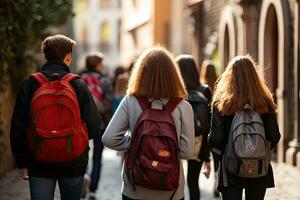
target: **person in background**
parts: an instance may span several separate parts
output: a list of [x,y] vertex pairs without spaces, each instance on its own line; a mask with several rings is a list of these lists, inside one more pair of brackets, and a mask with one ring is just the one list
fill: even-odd
[[116,83],[118,76],[126,72],[126,70],[123,66],[119,66],[117,67],[116,67],[114,71],[113,84],[113,88],[115,88]]
[[[113,113],[115,112],[121,101],[126,94],[126,91],[128,87],[128,81],[135,63],[137,59],[137,56],[135,56],[131,61],[126,71],[125,70],[123,67],[122,70],[118,68],[115,71],[115,86],[114,84],[115,96],[112,105],[112,109]],[[123,73],[120,73],[121,72]]]
[[[212,92],[213,90],[214,92],[215,85],[216,79],[217,81],[217,76],[215,66],[211,60],[204,60],[201,66],[200,78],[200,82],[203,84],[207,84]],[[217,157],[213,151],[212,153],[213,160],[214,166],[214,186],[213,195],[216,197],[220,196],[218,189],[217,191],[218,177],[218,163],[216,157]]]
[[[101,133],[103,133],[110,119],[111,115],[111,108],[113,97],[113,89],[112,82],[109,76],[104,72],[104,68],[102,64],[103,58],[103,54],[98,52],[90,53],[86,58],[86,70],[80,74],[81,78],[87,85],[93,97],[96,104],[98,113],[101,117],[102,122]],[[84,197],[88,191],[88,196],[90,200],[96,199],[95,193],[97,189],[100,177],[101,167],[102,154],[103,150],[103,145],[100,138],[95,138],[93,148],[92,167],[92,171],[90,175],[86,174],[85,179],[84,185],[82,189],[82,197]]]
[[195,134],[195,155],[193,159],[188,160],[187,179],[190,197],[191,200],[200,200],[199,177],[200,173],[203,163],[204,163],[205,172],[209,175],[210,171],[210,153],[209,146],[207,141],[207,137],[210,130],[210,118],[211,116],[209,107],[212,96],[211,92],[208,85],[200,84],[199,75],[195,61],[191,55],[181,55],[176,57],[176,61],[180,69],[186,88],[188,92],[188,100],[191,105],[193,109],[194,114]]
[[[181,98],[186,98],[187,94],[178,68],[172,57],[168,51],[161,48],[151,48],[143,53],[139,58],[130,77],[127,94],[123,99],[120,104],[102,137],[103,144],[112,149],[119,151],[127,151],[125,157],[125,162],[122,172],[122,200],[139,199],[151,200],[154,199],[167,200],[172,199],[176,200],[184,198],[184,174],[182,164],[179,158],[184,159],[188,159],[192,157],[194,148],[194,132],[193,113],[190,104]],[[167,179],[173,178],[172,185],[177,182],[176,189],[168,190],[151,189],[152,184],[146,186],[136,185],[132,185],[132,176],[125,172],[129,157],[128,151],[133,152],[137,146],[134,131],[137,121],[141,114],[147,110],[154,112],[154,108],[172,117],[174,122],[172,127],[178,142],[168,143],[170,145],[177,145],[174,157],[169,154],[175,149],[156,149],[157,153],[155,155],[161,159],[165,160],[166,164],[158,160],[154,160],[144,163],[147,167],[146,169],[159,167],[160,174],[169,172],[173,168],[173,162],[176,161],[176,169],[178,169],[178,173],[175,181],[175,176],[167,177]],[[150,176],[153,181],[157,182],[156,176]],[[142,100],[150,105],[139,104]],[[142,145],[140,151],[141,153],[146,146]],[[160,137],[149,137],[150,138],[159,140]],[[164,186],[168,180],[162,181]],[[143,158],[147,160],[147,158],[139,156],[139,158]],[[171,165],[170,159],[174,160]],[[154,145],[148,148],[155,148]],[[148,102],[150,98],[152,103]],[[158,143],[162,145],[167,143]],[[142,178],[142,175],[136,178]]]
[[128,86],[129,74],[125,72],[119,75],[116,80],[115,87],[115,96],[112,103],[112,112],[114,113],[118,107],[121,101],[126,94],[126,91]]
[[[129,73],[125,73],[127,72],[120,74],[117,78],[115,84],[115,94],[114,98],[112,102],[112,113],[115,113],[119,105],[126,94],[126,91],[128,87]],[[125,152],[123,151],[118,151],[117,155],[121,156],[122,161],[121,164],[123,163],[124,157]]]
[[212,61],[208,60],[204,60],[201,66],[200,78],[200,82],[203,84],[207,84],[210,88],[211,91],[214,91],[215,83],[217,79],[217,76],[215,66]]
[[[226,168],[224,162],[225,157],[229,152],[226,150],[233,147],[227,145],[232,143],[232,134],[230,137],[234,116],[238,113],[253,113],[258,115],[262,122],[256,125],[260,127],[263,126],[263,129],[256,129],[255,136],[262,132],[266,135],[259,138],[267,141],[267,145],[261,145],[260,150],[254,151],[259,153],[264,149],[270,149],[275,147],[279,140],[280,136],[276,116],[276,111],[277,107],[273,99],[271,92],[265,83],[260,77],[257,71],[257,67],[253,60],[250,56],[237,56],[231,60],[223,73],[217,81],[212,103],[212,107],[213,111],[211,125],[211,131],[208,138],[209,143],[212,147],[214,152],[219,155],[220,167],[218,189],[222,194],[223,200],[241,200],[243,189],[245,189],[245,195],[247,200],[263,200],[267,188],[274,187],[274,181],[272,168],[270,162],[260,162],[264,158],[259,157],[260,160],[254,160],[261,164],[255,164],[253,160],[248,164],[235,165],[233,162],[229,167],[241,166],[237,169],[232,169],[236,174],[242,170],[246,169],[249,176],[255,173],[260,173],[265,168],[266,175],[251,177],[239,176]],[[257,143],[252,141],[251,149],[256,148]],[[240,145],[239,148],[242,148],[248,145]],[[246,151],[242,149],[238,150],[243,153]],[[249,137],[244,137],[244,139],[252,137],[249,133]],[[272,155],[266,154],[270,159]],[[246,115],[244,115],[244,118],[239,118],[238,120],[244,119]],[[252,126],[249,122],[246,126]],[[263,168],[264,164],[267,167]]]
[[[46,38],[42,43],[42,50],[47,61],[42,68],[40,73],[33,74],[23,82],[17,96],[11,122],[11,127],[10,140],[12,152],[19,170],[20,177],[25,180],[29,180],[30,194],[32,200],[53,200],[57,181],[59,186],[61,200],[79,200],[84,176],[88,160],[88,137],[100,139],[100,128],[101,122],[92,97],[88,89],[82,80],[76,75],[70,73],[70,67],[72,60],[72,51],[75,41],[63,35],[54,35]],[[78,147],[78,140],[81,144],[85,144],[83,151],[80,155],[71,160],[63,158],[78,150],[78,148],[72,150],[72,147]],[[76,131],[76,137],[66,138],[65,128],[71,127],[73,132],[68,132],[69,136]],[[61,94],[51,93],[53,91],[61,92]],[[68,108],[73,105],[71,113]],[[64,148],[56,148],[61,144]],[[87,133],[85,132],[84,123],[87,129]],[[48,151],[54,152],[50,155]],[[52,87],[51,90],[45,88]],[[33,133],[36,137],[31,137]],[[41,137],[46,134],[47,137]],[[68,142],[68,148],[65,146]]]

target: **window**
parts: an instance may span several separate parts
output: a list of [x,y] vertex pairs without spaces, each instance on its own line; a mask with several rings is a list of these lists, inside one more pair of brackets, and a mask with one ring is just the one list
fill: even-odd
[[100,7],[103,8],[111,8],[113,5],[113,1],[111,0],[100,0]]
[[86,21],[83,21],[82,24],[81,35],[82,41],[82,45],[83,51],[87,51],[88,49],[88,26]]
[[85,12],[87,8],[87,4],[88,4],[87,0],[79,0],[75,1],[74,5],[75,9],[74,8],[76,14],[80,13]]
[[100,30],[100,47],[101,51],[106,52],[110,51],[109,50],[109,48],[111,40],[111,25],[108,21],[104,21],[101,25]]

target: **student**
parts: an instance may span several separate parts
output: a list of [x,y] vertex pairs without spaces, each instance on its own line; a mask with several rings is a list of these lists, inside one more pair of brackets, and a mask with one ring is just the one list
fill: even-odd
[[100,137],[100,119],[98,114],[92,97],[87,87],[78,76],[70,73],[70,66],[72,59],[72,49],[76,42],[63,35],[54,35],[46,38],[42,43],[42,50],[47,61],[42,68],[41,73],[34,74],[24,81],[18,93],[11,122],[11,147],[19,172],[20,177],[25,180],[29,180],[31,199],[36,200],[53,200],[56,183],[58,183],[62,200],[75,199],[80,199],[80,193],[87,164],[88,158],[88,138],[93,138]]
[[201,66],[200,78],[200,82],[203,84],[207,84],[212,92],[213,90],[214,92],[215,83],[217,79],[217,76],[215,66],[212,62],[213,61],[208,60],[204,60]]
[[128,86],[129,74],[128,72],[125,72],[121,74],[117,77],[115,84],[115,96],[112,103],[112,112],[114,113],[118,107],[121,101],[126,94],[127,86]]
[[199,78],[199,74],[197,70],[196,64],[192,56],[188,55],[179,55],[176,59],[180,69],[186,88],[188,91],[188,100],[191,104],[193,108],[194,113],[195,129],[195,138],[199,137],[200,139],[194,141],[198,141],[199,145],[195,144],[195,152],[197,155],[192,159],[188,160],[187,179],[190,196],[190,200],[200,200],[199,177],[200,173],[203,162],[206,170],[206,173],[210,174],[210,169],[209,146],[207,142],[207,137],[210,130],[210,108],[209,106],[212,96],[211,92],[208,86],[200,83]]
[[[97,107],[97,110],[102,119],[101,121],[103,126],[101,128],[101,133],[103,133],[110,119],[111,115],[111,107],[113,96],[113,91],[112,82],[109,76],[104,73],[104,69],[102,64],[103,58],[103,54],[98,52],[90,53],[86,58],[86,71],[82,72],[80,75],[82,79],[87,85],[93,97]],[[93,155],[92,170],[91,175],[86,174],[84,181],[84,184],[82,196],[83,198],[89,191],[89,199],[92,200],[96,199],[95,193],[97,189],[100,176],[102,155],[103,149],[103,145],[99,136],[93,140]]]
[[[193,155],[194,145],[194,129],[192,109],[189,103],[181,99],[187,96],[183,81],[180,75],[180,71],[169,53],[165,50],[161,48],[151,48],[143,53],[138,60],[130,77],[127,94],[123,99],[108,126],[102,138],[104,145],[112,149],[120,151],[126,150],[125,161],[122,172],[123,183],[122,190],[122,199],[156,199],[167,200],[172,199],[176,200],[184,198],[184,177],[182,164],[179,158],[188,159]],[[174,147],[177,142],[172,143],[168,143],[172,147],[158,148],[152,144],[162,145],[161,141],[156,137],[151,136],[155,130],[162,130],[157,136],[167,133],[164,129],[156,129],[160,126],[169,127],[173,125],[172,139],[178,141],[178,145]],[[141,122],[141,119],[145,119],[145,114],[150,112],[154,115],[148,115],[148,124],[151,128],[153,124],[157,123],[154,129],[146,130],[142,132],[134,131],[137,121]],[[135,172],[130,171],[131,160],[138,160],[146,166],[144,175],[141,171],[140,176],[134,176]],[[155,176],[148,175],[156,172],[156,170],[162,170],[162,174],[156,173],[155,175],[159,176],[174,170],[176,166],[179,172],[173,176],[167,176],[165,180],[156,179]],[[161,122],[161,115],[168,116],[169,126]],[[136,143],[139,137],[138,133],[143,134],[147,133],[148,137],[144,135],[141,141],[143,145],[137,146],[141,143]],[[143,155],[152,152],[158,159],[151,159]],[[171,186],[165,186],[171,177],[175,179],[170,182]],[[137,127],[138,130],[148,127],[147,125]],[[132,154],[136,149],[139,154],[135,156]],[[156,184],[146,184],[152,181]],[[154,140],[158,143],[152,142],[145,142]],[[158,181],[162,186],[157,186]],[[164,140],[170,139],[170,135]],[[144,158],[143,162],[139,159]],[[146,178],[141,180],[142,176]],[[140,118],[142,112],[143,117]],[[153,112],[157,114],[155,117]],[[139,184],[134,184],[139,181]],[[175,161],[176,165],[173,165]]]
[[[207,84],[212,92],[215,88],[215,83],[217,79],[217,76],[215,66],[211,60],[204,60],[201,66],[200,78],[200,82],[203,84]],[[214,181],[214,187],[213,194],[216,198],[217,197],[220,195],[218,189],[217,191],[218,177],[218,164],[217,157],[213,151],[212,154],[214,165],[214,176],[215,174]]]
[[124,73],[126,73],[126,69],[122,66],[117,66],[114,71],[113,84],[113,88],[117,87],[116,86],[117,79],[119,76],[120,75]]
[[[263,200],[267,188],[274,187],[274,181],[272,168],[270,163],[271,155],[270,151],[278,142],[280,138],[276,117],[276,107],[271,93],[265,83],[259,76],[254,62],[250,56],[237,56],[230,61],[225,71],[218,80],[212,102],[213,109],[211,131],[209,135],[208,140],[213,148],[213,151],[220,155],[220,172],[218,189],[222,194],[223,200],[242,200],[242,190],[245,189],[245,195],[247,200]],[[235,151],[235,157],[231,157],[229,161],[227,155],[231,155],[229,150],[233,150],[233,133],[238,133],[235,131],[248,132],[248,137],[237,137],[234,144],[237,151]],[[239,153],[250,153],[257,148],[261,148],[250,157],[245,162]],[[251,143],[251,148],[247,148],[247,151],[241,150],[241,148],[247,147],[249,137],[256,137]],[[238,130],[235,125],[241,121],[248,118],[249,122],[245,123]],[[256,160],[256,153],[265,152],[264,156],[259,159],[261,160]],[[243,138],[243,144],[239,146],[240,139],[237,138]],[[263,145],[259,145],[258,141],[263,141]],[[265,137],[260,137],[260,134],[265,134]],[[243,129],[246,126],[252,129]],[[255,130],[253,135],[250,131]],[[238,155],[240,160],[236,160]],[[238,117],[243,116],[243,118],[235,118]]]

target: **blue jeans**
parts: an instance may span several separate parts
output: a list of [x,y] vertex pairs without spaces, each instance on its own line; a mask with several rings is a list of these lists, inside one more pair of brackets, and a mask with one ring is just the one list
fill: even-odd
[[61,198],[63,200],[80,200],[81,190],[83,182],[83,176],[79,176],[81,177],[67,178],[51,178],[33,177],[29,177],[29,182],[31,198],[33,200],[53,200],[56,186],[56,182],[58,182]]
[[95,137],[97,138],[93,139],[94,144],[93,151],[93,158],[92,171],[90,176],[91,178],[91,183],[89,188],[90,192],[94,192],[97,190],[100,177],[101,170],[102,164],[101,165],[102,159],[102,154],[104,146],[103,145],[101,141],[101,137]]

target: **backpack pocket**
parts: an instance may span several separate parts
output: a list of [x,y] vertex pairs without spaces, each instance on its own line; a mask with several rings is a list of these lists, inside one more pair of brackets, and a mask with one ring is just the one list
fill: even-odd
[[154,172],[156,171],[158,173],[165,173],[169,171],[172,167],[172,163],[165,163],[155,160],[151,160],[145,157],[146,156],[141,156],[141,159],[140,157],[139,162],[141,166],[142,167],[148,170],[150,170]]
[[265,159],[244,159],[239,161],[237,166],[239,170],[239,177],[251,178],[255,178],[259,177],[264,176],[266,175],[268,171],[269,163],[267,163],[266,164]]
[[[81,155],[88,143],[88,139],[85,133],[86,129],[84,124],[82,124],[81,129],[77,131],[71,128],[58,131],[54,131],[37,129],[29,132],[28,135],[28,139],[31,151],[34,155],[36,159],[42,162],[49,163],[53,163],[64,162],[72,160],[76,158]],[[83,148],[76,148],[78,147],[85,147]]]
[[243,133],[238,135],[234,138],[234,151],[236,156],[241,159],[248,159],[255,158],[257,159],[262,158],[266,155],[267,151],[267,144],[264,137],[260,134],[247,134]]
[[151,160],[145,157],[146,156],[141,156],[141,157],[137,159],[135,167],[133,169],[134,178],[133,180],[134,184],[156,190],[175,190],[178,186],[176,182],[177,181],[172,180],[172,177],[176,177],[177,176],[172,173],[175,171],[171,169],[174,168],[174,164],[170,162],[171,163],[165,163],[155,160]]
[[[33,136],[34,147],[33,151],[35,156],[39,161],[46,162],[61,162],[65,161],[70,160],[73,158],[73,154],[74,148],[73,141],[75,133],[72,129],[65,129],[67,130],[58,131],[38,130],[34,131]],[[58,158],[62,158],[61,160]]]

